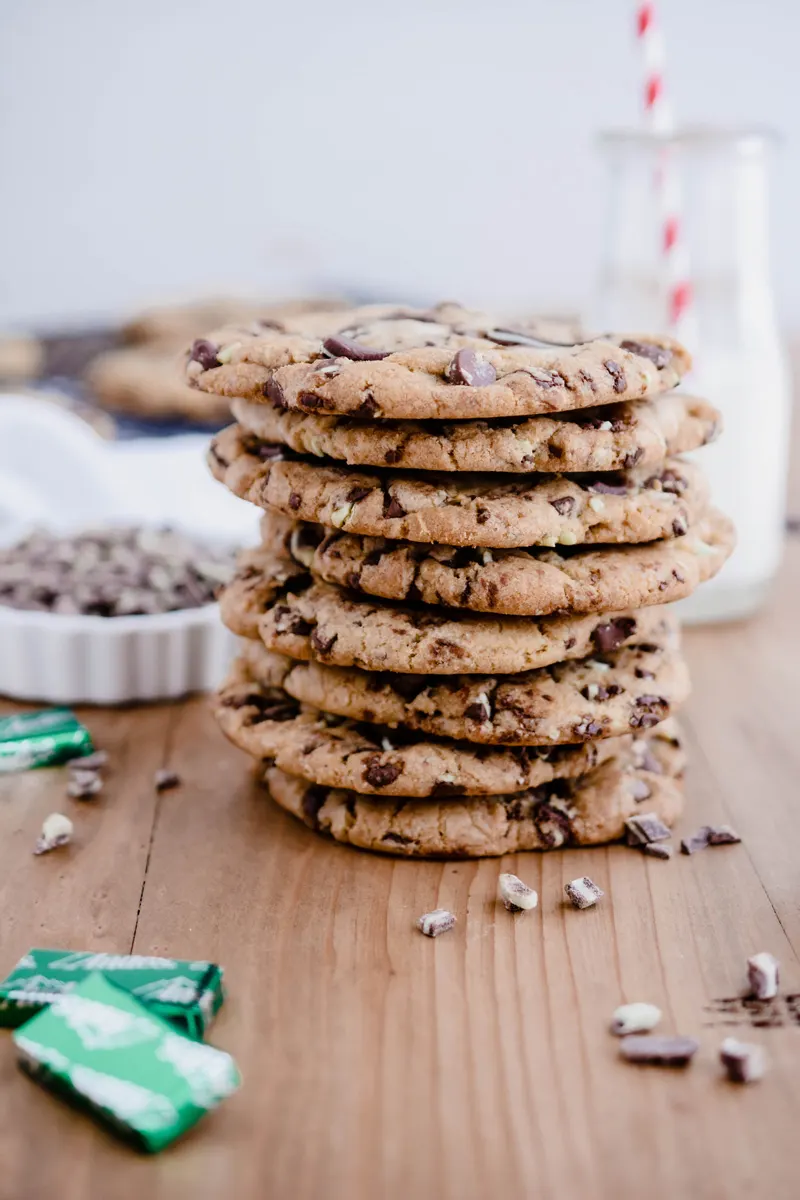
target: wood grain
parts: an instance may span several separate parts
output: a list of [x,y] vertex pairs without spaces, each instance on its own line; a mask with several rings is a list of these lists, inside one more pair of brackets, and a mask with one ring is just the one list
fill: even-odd
[[[769,610],[751,622],[688,632],[695,691],[686,718],[692,760],[684,834],[707,820],[732,822],[745,843],[660,863],[620,847],[466,863],[413,863],[380,858],[322,841],[271,805],[248,773],[247,761],[221,739],[201,698],[178,706],[85,714],[99,745],[110,749],[113,767],[102,801],[79,806],[64,799],[64,772],[44,771],[0,779],[0,969],[34,944],[218,958],[226,967],[229,997],[210,1039],[235,1054],[245,1074],[243,1090],[159,1159],[141,1159],[19,1075],[8,1035],[0,1038],[0,1196],[5,1200],[183,1200],[232,1196],[239,1200],[464,1200],[592,1197],[601,1200],[728,1200],[797,1197],[794,1167],[800,1106],[800,1029],[781,1002],[778,1027],[752,1028],[747,1010],[724,1014],[713,1003],[742,994],[747,955],[766,948],[782,959],[782,993],[800,993],[800,824],[796,812],[800,766],[796,695],[800,538],[790,538],[784,571]],[[664,1030],[699,1035],[702,1051],[685,1073],[622,1064],[606,1023],[619,1002],[644,998],[664,1008]],[[772,1068],[761,1085],[737,1088],[722,1081],[715,1056],[721,1038],[730,1032],[766,1045]],[[79,838],[71,850],[37,859],[29,853],[44,814],[71,805]],[[541,893],[537,912],[513,917],[494,901],[499,871],[515,870]],[[564,881],[588,872],[607,892],[599,907],[581,913],[562,904]],[[415,932],[415,917],[439,905],[459,915],[454,932],[432,942]],[[183,786],[156,798],[151,777],[164,764],[181,773]]]

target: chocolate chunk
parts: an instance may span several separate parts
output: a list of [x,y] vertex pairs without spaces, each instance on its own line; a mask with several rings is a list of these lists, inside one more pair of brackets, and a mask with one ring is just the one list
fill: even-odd
[[768,952],[761,952],[748,958],[747,963],[748,980],[752,996],[759,1001],[770,1000],[777,996],[780,979],[780,969],[779,960]]
[[388,844],[403,845],[408,845],[414,843],[415,839],[409,836],[389,831],[382,836],[381,841]]
[[485,693],[480,693],[476,701],[472,702],[465,708],[464,715],[467,719],[475,721],[482,724],[491,720],[492,714],[492,710],[489,698]]
[[663,843],[648,843],[640,847],[641,851],[645,854],[662,859],[670,859],[673,855],[673,846]]
[[672,531],[675,537],[686,535],[688,528],[688,521],[685,516],[681,515],[672,522]]
[[660,371],[672,360],[672,351],[649,343],[644,343],[632,340],[624,340],[619,344],[621,348],[641,357],[649,358]]
[[357,486],[353,486],[348,492],[346,496],[347,501],[357,503],[370,495],[373,489],[369,487]]
[[448,366],[446,373],[448,380],[452,383],[478,387],[490,385],[496,381],[497,375],[495,369],[490,363],[470,349],[462,348],[455,355]]
[[588,490],[594,493],[614,495],[622,496],[627,495],[629,488],[623,484],[612,484],[602,480],[596,480],[590,484],[586,485]]
[[315,830],[319,829],[318,815],[328,796],[328,789],[318,785],[313,785],[306,789],[302,799],[301,808],[303,820],[309,827]]
[[554,347],[571,347],[581,343],[559,341],[538,337],[528,332],[519,330],[498,328],[486,331],[486,338],[498,344],[504,346],[527,346],[541,348]]
[[682,841],[681,846],[682,852],[689,855],[713,845],[737,844],[741,842],[739,835],[728,825],[715,826],[706,825],[697,830],[694,834]]
[[402,457],[402,450],[390,449],[385,453],[384,458],[385,463],[389,465],[393,465],[399,462]]
[[565,885],[565,891],[572,904],[579,909],[583,909],[593,906],[604,896],[604,892],[588,877],[584,876],[576,879]]
[[315,410],[325,405],[324,398],[313,393],[305,392],[299,392],[297,397],[298,403],[304,410]]
[[621,1039],[620,1048],[622,1056],[631,1062],[676,1067],[686,1067],[699,1048],[699,1044],[695,1039],[688,1037],[671,1037],[652,1035],[632,1035]]
[[329,654],[338,637],[336,633],[328,635],[321,633],[318,627],[313,630],[310,639],[311,645],[314,650],[323,657]]
[[282,387],[272,374],[264,385],[262,390],[265,397],[277,408],[281,410],[286,410],[288,406]]
[[610,652],[619,648],[625,641],[631,637],[636,628],[636,622],[634,618],[621,617],[597,626],[593,632],[592,639],[598,650],[602,652]]
[[195,361],[199,363],[204,371],[221,365],[217,356],[220,347],[206,339],[201,338],[194,341],[191,348],[189,361]]
[[375,788],[381,788],[391,785],[401,774],[403,767],[403,763],[382,762],[379,755],[374,755],[365,761],[362,777],[366,783]]
[[565,496],[549,502],[561,516],[567,516],[571,514],[575,506],[575,501],[573,497]]
[[89,799],[99,794],[103,787],[103,782],[98,772],[90,769],[81,770],[75,769],[70,771],[70,776],[67,787],[67,795],[76,799]]
[[180,776],[177,772],[163,768],[155,772],[153,784],[156,792],[161,792],[178,787],[182,781]]
[[302,498],[300,494],[296,492],[291,492],[288,501],[289,508],[293,511],[299,510],[302,502]]
[[587,716],[578,721],[573,727],[573,732],[577,738],[590,738],[595,737],[602,733],[603,725],[593,720]]
[[721,1045],[719,1052],[720,1061],[724,1068],[729,1081],[737,1083],[748,1083],[760,1080],[764,1075],[766,1068],[766,1061],[763,1049],[758,1045],[741,1042],[733,1038],[725,1038]]
[[330,336],[323,343],[323,348],[334,357],[343,357],[355,361],[376,361],[384,359],[390,355],[391,351],[382,351],[371,348],[342,336]]
[[452,929],[456,922],[456,917],[446,909],[438,909],[418,917],[417,926],[424,935],[433,938]]
[[661,490],[675,494],[681,494],[686,491],[688,484],[687,480],[672,469],[666,469],[662,473],[647,480],[645,486],[652,487],[654,482],[660,482],[661,486]]
[[371,392],[367,391],[361,403],[356,411],[358,415],[374,416],[379,410],[379,406]]
[[498,895],[507,910],[514,913],[533,910],[538,906],[538,895],[536,891],[527,885],[516,875],[509,873],[502,873],[498,880]]
[[392,495],[387,493],[384,497],[383,516],[388,519],[399,518],[403,517],[407,515],[406,511],[397,499]]
[[627,386],[625,374],[623,367],[613,360],[606,360],[603,365],[613,380],[614,391],[618,393],[624,392]]
[[668,840],[671,836],[671,831],[663,822],[656,813],[634,815],[625,821],[627,836],[627,844],[631,846],[642,846],[646,844]]

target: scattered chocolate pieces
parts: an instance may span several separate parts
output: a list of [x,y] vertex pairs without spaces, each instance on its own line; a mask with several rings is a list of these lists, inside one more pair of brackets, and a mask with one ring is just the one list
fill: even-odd
[[89,799],[99,794],[103,787],[103,781],[98,771],[94,770],[83,770],[71,769],[67,789],[67,795],[72,798],[79,799]]
[[739,836],[728,824],[718,826],[703,826],[688,838],[683,839],[681,843],[681,851],[685,854],[690,855],[709,846],[717,845],[736,844],[742,842]]
[[444,909],[438,909],[421,916],[417,922],[417,926],[424,935],[433,938],[452,929],[457,921],[455,915]]
[[46,853],[67,844],[71,841],[74,829],[72,821],[61,813],[53,813],[47,817],[43,823],[41,833],[36,843],[33,853],[39,855]]
[[180,776],[174,771],[167,769],[160,769],[155,773],[154,780],[154,787],[157,792],[162,792],[180,786],[182,781]]
[[235,567],[233,554],[215,551],[169,529],[120,528],[95,529],[66,537],[38,531],[13,546],[0,551],[0,605],[28,611],[48,612],[61,615],[93,615],[108,617],[161,613],[196,608],[213,603],[220,586],[232,578]]
[[583,909],[593,906],[598,900],[604,896],[604,892],[588,877],[582,877],[572,881],[565,886],[565,892],[575,907]]
[[538,903],[538,893],[515,875],[510,873],[504,873],[499,876],[498,883],[498,894],[507,910],[515,913],[523,911],[529,911],[536,908]]
[[734,1038],[728,1037],[722,1042],[719,1052],[720,1061],[725,1069],[728,1078],[731,1082],[740,1083],[748,1083],[760,1080],[766,1072],[766,1060],[763,1048],[755,1044],[741,1042]]
[[649,844],[668,840],[671,836],[671,831],[661,820],[655,812],[632,816],[625,821],[627,836],[627,844],[631,846],[642,847]]
[[769,1000],[777,996],[780,976],[780,965],[778,959],[768,952],[760,952],[747,959],[748,980],[753,998],[760,1000]]
[[660,1036],[634,1035],[623,1038],[620,1045],[621,1056],[631,1062],[676,1067],[684,1067],[688,1065],[699,1048],[699,1042],[695,1039],[683,1036],[674,1037]]
[[662,1012],[657,1006],[643,1002],[635,1002],[618,1007],[612,1016],[611,1031],[614,1035],[621,1036],[649,1032],[659,1023],[662,1017]]

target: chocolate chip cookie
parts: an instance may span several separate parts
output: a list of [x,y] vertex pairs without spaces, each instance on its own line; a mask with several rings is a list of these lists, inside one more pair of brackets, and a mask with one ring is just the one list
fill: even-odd
[[653,396],[674,387],[692,364],[687,351],[672,339],[647,335],[611,335],[579,344],[549,345],[526,328],[510,329],[491,316],[448,303],[427,311],[378,305],[337,314],[317,313],[275,321],[276,328],[254,334],[238,329],[224,330],[195,341],[187,357],[187,380],[196,388],[221,396],[270,401],[286,409],[407,420],[486,419],[552,413]]
[[683,535],[707,508],[708,490],[704,476],[694,464],[681,459],[669,459],[654,469],[647,467],[614,474],[532,475],[510,482],[503,474],[447,476],[360,470],[307,461],[284,447],[254,442],[236,425],[214,437],[208,457],[212,472],[236,494],[256,504],[298,518],[359,534],[443,545],[500,548],[607,543],[637,543]]
[[[562,745],[624,735],[632,731],[650,729],[674,713],[689,696],[688,670],[671,637],[662,638],[577,660],[561,662],[517,674],[403,675],[324,666],[317,662],[296,662],[284,671],[280,686],[296,700],[324,711],[382,727],[413,729],[437,736],[491,745]],[[251,675],[269,685],[280,668],[253,642],[243,653]]]
[[[668,603],[685,597],[720,570],[735,546],[734,525],[719,512],[710,508],[685,536],[630,546],[535,548],[503,550],[423,545],[355,535],[309,523],[294,522],[278,513],[266,513],[261,522],[263,540],[324,580],[370,596],[510,615],[544,615],[556,612],[600,612]],[[242,568],[252,573],[252,561]]]
[[252,681],[244,663],[238,663],[216,697],[215,715],[228,740],[258,760],[268,760],[284,771],[317,784],[389,796],[438,797],[508,793],[583,774],[612,755],[631,754],[634,739],[630,736],[549,748],[487,748],[440,739],[402,729],[368,725],[340,718],[295,703],[285,690]]
[[721,429],[721,414],[706,402],[675,391],[646,401],[628,402],[553,417],[545,416],[497,421],[423,422],[395,422],[335,417],[287,410],[238,398],[231,401],[231,411],[241,427],[265,443],[286,445],[298,453],[341,460],[352,466],[397,466],[403,469],[450,472],[592,472],[657,466],[667,457],[690,451],[716,439]]
[[[327,664],[412,674],[478,672],[511,673],[630,644],[672,636],[675,619],[661,607],[612,613],[523,618],[451,613],[427,607],[402,606],[388,601],[376,602],[352,596],[332,585],[316,581],[303,588],[303,579],[294,577],[286,590],[258,616],[253,608],[235,613],[228,623],[235,633],[250,637],[253,625],[268,648],[298,659],[316,659]],[[227,623],[232,606],[223,592],[222,613]],[[249,600],[238,592],[237,600]]]
[[111,350],[97,356],[87,369],[85,376],[87,385],[103,406],[113,411],[155,420],[164,420],[177,417],[202,423],[220,424],[226,419],[228,407],[225,401],[215,396],[199,392],[185,384],[174,349],[144,346]]
[[264,777],[273,800],[315,831],[360,848],[409,857],[459,858],[495,856],[522,851],[603,844],[624,837],[626,819],[644,808],[671,826],[679,817],[683,807],[682,765],[671,757],[675,747],[665,740],[653,739],[653,761],[659,764],[660,773],[637,766],[621,753],[575,779],[560,779],[527,791],[491,797],[438,800],[378,800],[352,791],[328,789],[270,767]]

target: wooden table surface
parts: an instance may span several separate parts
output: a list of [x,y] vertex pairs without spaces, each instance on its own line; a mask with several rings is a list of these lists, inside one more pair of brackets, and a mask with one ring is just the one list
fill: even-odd
[[[691,760],[684,834],[705,822],[730,822],[744,842],[663,863],[619,846],[462,863],[417,863],[374,856],[324,841],[272,806],[252,780],[245,757],[223,742],[201,698],[169,706],[82,714],[112,763],[102,800],[81,804],[65,799],[63,770],[37,771],[0,779],[0,968],[4,974],[31,945],[214,959],[225,965],[229,996],[209,1039],[234,1054],[245,1076],[242,1090],[159,1158],[141,1157],[30,1082],[17,1070],[10,1035],[0,1031],[0,1197],[4,1200],[214,1200],[223,1195],[239,1200],[550,1200],[796,1199],[800,1101],[800,748],[798,721],[800,538],[789,537],[784,570],[768,610],[751,622],[689,631],[686,641],[695,684],[686,719]],[[702,1048],[687,1072],[621,1063],[607,1020],[619,1002],[649,1000],[664,1009],[664,1031],[698,1035]],[[728,1033],[765,1045],[772,1068],[761,1084],[738,1088],[721,1080],[716,1048]],[[782,998],[766,1006],[742,1005],[746,958],[769,949],[782,963]],[[537,912],[512,918],[494,900],[499,871],[517,871],[541,893]],[[68,849],[35,859],[30,852],[44,817],[55,809],[74,815],[77,841]],[[607,892],[599,907],[581,913],[562,904],[564,882],[588,872]],[[434,942],[413,928],[418,914],[441,905],[458,914],[457,929]],[[151,783],[157,767],[178,770],[183,786],[156,797]],[[800,475],[789,510],[800,513]]]

